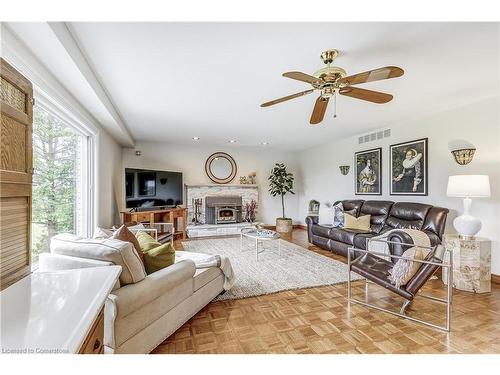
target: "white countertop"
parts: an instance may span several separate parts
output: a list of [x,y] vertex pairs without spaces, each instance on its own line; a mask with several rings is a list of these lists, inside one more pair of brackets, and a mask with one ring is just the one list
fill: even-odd
[[1,322],[0,345],[2,353],[48,353],[77,353],[83,343],[121,271],[121,267],[117,266],[100,267],[52,272],[35,272],[4,290],[0,294]]

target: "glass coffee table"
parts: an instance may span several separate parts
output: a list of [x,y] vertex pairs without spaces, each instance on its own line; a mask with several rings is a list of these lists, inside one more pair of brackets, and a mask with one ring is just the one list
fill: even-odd
[[[255,250],[256,260],[258,260],[258,255],[265,250],[263,244],[266,241],[277,241],[278,245],[278,251],[281,258],[281,236],[276,232],[271,230],[263,229],[259,229],[247,228],[241,230],[240,235],[240,249],[243,250],[243,241],[244,237],[252,239],[255,243]],[[260,250],[259,247],[259,242],[260,244]]]

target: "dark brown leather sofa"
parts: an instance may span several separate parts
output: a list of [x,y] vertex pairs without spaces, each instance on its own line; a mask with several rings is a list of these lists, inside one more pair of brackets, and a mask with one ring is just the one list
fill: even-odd
[[408,202],[399,202],[372,200],[343,200],[344,210],[355,210],[357,217],[364,215],[371,215],[370,233],[364,233],[359,231],[336,228],[327,224],[319,224],[317,216],[310,216],[306,218],[309,242],[327,250],[346,256],[349,246],[366,250],[366,240],[393,229],[414,229],[421,230],[428,234],[431,242],[431,246],[435,246],[441,242],[449,209],[433,206],[427,204]]

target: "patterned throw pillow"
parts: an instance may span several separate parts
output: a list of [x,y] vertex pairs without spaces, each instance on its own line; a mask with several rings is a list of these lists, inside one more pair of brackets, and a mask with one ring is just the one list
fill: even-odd
[[342,202],[340,202],[333,206],[334,214],[333,228],[334,227],[342,227],[344,223],[344,210]]

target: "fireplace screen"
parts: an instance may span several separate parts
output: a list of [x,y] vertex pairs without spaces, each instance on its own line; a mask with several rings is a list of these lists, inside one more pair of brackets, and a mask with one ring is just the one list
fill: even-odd
[[237,223],[241,222],[242,200],[241,196],[207,196],[205,199],[205,224],[222,224]]
[[227,207],[217,207],[216,210],[216,222],[217,224],[226,223],[236,223],[237,221],[237,211],[235,208]]

